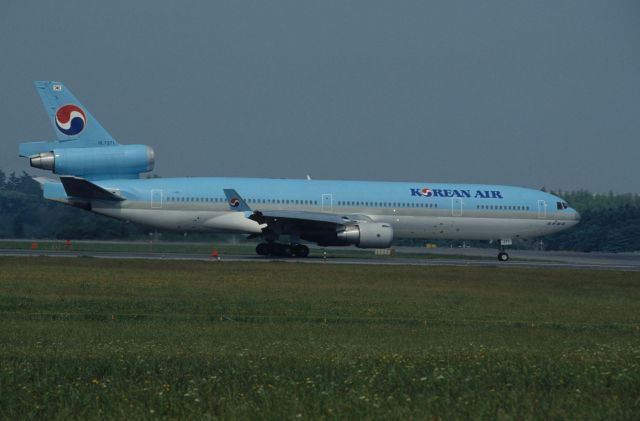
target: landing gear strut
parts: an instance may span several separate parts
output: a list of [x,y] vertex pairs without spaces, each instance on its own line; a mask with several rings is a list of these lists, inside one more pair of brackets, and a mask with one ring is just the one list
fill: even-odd
[[266,243],[261,243],[256,246],[256,252],[258,255],[267,256],[289,257],[293,256],[298,257],[307,257],[309,253],[309,249],[307,246],[300,244],[291,244],[291,245],[272,242]]
[[501,239],[499,242],[499,247],[498,260],[502,262],[505,262],[509,260],[509,256],[506,250],[505,246],[510,245],[512,245],[512,240],[510,239]]

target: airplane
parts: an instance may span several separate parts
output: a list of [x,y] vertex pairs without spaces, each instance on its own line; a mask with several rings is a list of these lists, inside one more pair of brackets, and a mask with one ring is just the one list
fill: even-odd
[[543,191],[520,187],[479,184],[450,184],[419,182],[340,181],[336,180],[250,178],[141,178],[141,174],[153,171],[155,160],[154,149],[145,145],[123,145],[118,143],[62,83],[53,81],[36,81],[35,85],[56,134],[56,140],[24,143],[20,144],[19,155],[28,158],[32,167],[50,171],[60,178],[34,177],[40,184],[45,198],[100,214],[153,227],[184,232],[197,232],[241,234],[261,241],[256,247],[257,255],[308,257],[310,249],[302,241],[323,246],[355,246],[361,248],[390,248],[394,239],[448,239],[497,241],[499,261],[510,260],[506,248],[516,239],[543,236],[569,228],[579,223],[580,215],[561,198]]

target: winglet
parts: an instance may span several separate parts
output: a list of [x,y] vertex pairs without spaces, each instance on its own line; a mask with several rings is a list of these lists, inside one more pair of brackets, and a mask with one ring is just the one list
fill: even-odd
[[251,209],[246,203],[242,197],[233,189],[223,189],[228,204],[230,208],[230,210],[244,212],[251,211]]

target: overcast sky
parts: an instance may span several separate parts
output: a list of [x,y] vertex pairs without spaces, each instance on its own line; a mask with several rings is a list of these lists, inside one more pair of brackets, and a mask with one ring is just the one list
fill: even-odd
[[120,143],[146,143],[156,149],[156,173],[162,176],[250,176],[301,178],[308,174],[315,178],[495,183],[568,190],[640,192],[640,1],[372,1],[129,1],[47,1],[1,0],[0,5],[0,79],[3,83],[0,105],[0,170],[41,174],[17,156],[18,142],[55,138],[33,85],[33,80],[62,80]]

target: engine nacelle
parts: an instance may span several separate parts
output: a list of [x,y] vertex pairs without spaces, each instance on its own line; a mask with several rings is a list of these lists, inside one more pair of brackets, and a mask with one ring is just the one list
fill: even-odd
[[144,145],[118,145],[114,146],[80,148],[67,148],[55,149],[49,152],[42,152],[29,160],[32,167],[51,171],[57,174],[64,175],[87,176],[104,174],[121,176],[122,175],[132,175],[150,171],[154,168],[154,152],[151,147]]
[[338,239],[357,246],[361,248],[386,248],[390,246],[393,239],[393,230],[392,226],[386,223],[363,223],[358,225],[348,226],[342,231],[337,232]]

